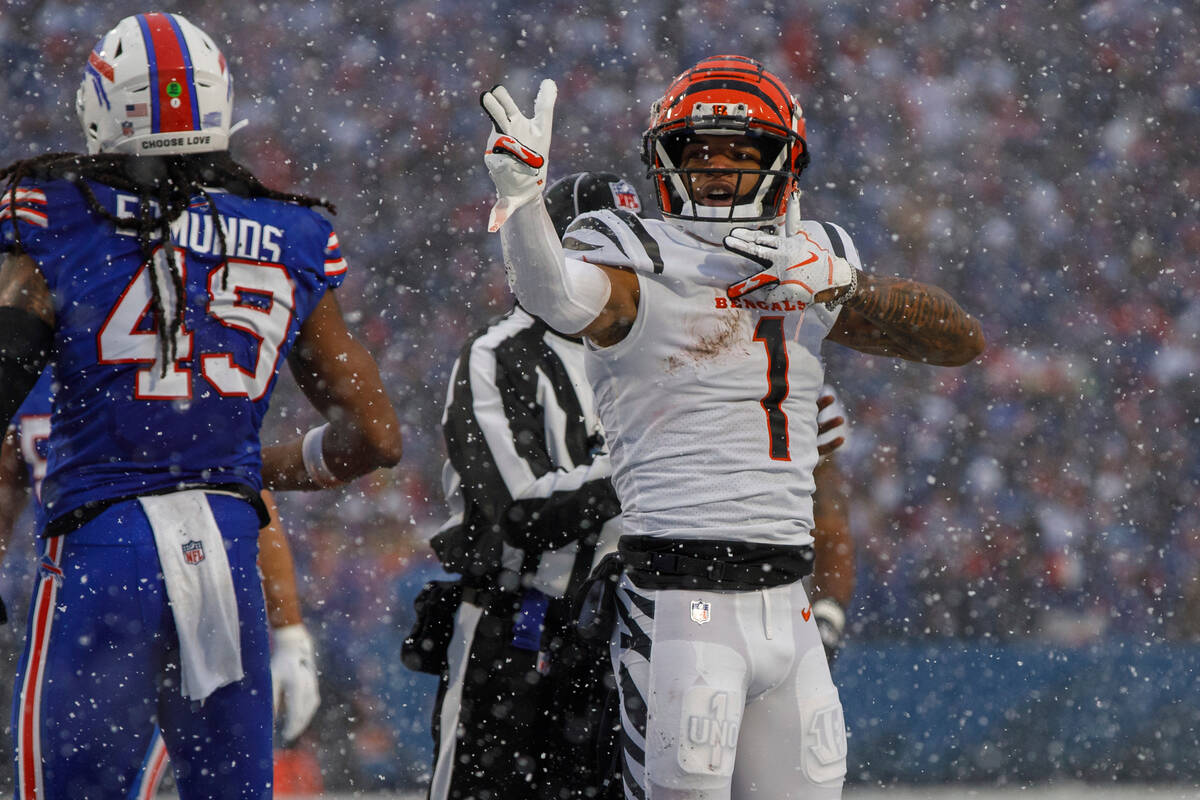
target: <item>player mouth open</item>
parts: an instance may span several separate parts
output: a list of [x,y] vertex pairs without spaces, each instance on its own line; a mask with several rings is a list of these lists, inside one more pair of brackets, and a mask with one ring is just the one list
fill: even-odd
[[[754,179],[739,180],[738,176],[730,173],[701,173],[692,175],[692,184],[695,201],[698,205],[714,207],[728,207],[734,205],[736,200],[743,199],[753,191]],[[745,185],[739,187],[739,182]]]

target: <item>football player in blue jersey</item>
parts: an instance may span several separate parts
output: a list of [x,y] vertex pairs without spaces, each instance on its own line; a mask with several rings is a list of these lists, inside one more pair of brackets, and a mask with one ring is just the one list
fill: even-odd
[[[225,59],[211,38],[179,15],[152,13],[125,18],[91,51],[76,99],[89,154],[49,154],[0,169],[0,424],[5,427],[48,361],[57,386],[39,526],[45,540],[15,692],[17,797],[125,798],[137,776],[156,722],[167,745],[182,799],[271,797],[272,723],[267,618],[257,566],[259,528],[269,520],[260,489],[315,489],[333,486],[400,460],[400,426],[370,354],[347,332],[335,295],[347,268],[330,223],[313,209],[329,202],[270,190],[228,155],[233,92]],[[284,359],[304,393],[329,422],[296,439],[261,448],[258,433]]]

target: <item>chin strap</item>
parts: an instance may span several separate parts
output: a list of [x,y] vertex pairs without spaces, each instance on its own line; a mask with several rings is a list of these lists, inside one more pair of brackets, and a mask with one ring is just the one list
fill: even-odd
[[712,244],[721,245],[725,237],[737,228],[763,230],[788,236],[794,235],[799,229],[800,215],[798,200],[800,193],[799,189],[790,197],[785,213],[771,220],[758,220],[739,218],[736,212],[740,209],[751,209],[750,203],[732,207],[695,205],[691,200],[684,201],[679,214],[664,214],[665,219],[698,238]]
[[784,228],[785,235],[790,236],[794,235],[798,232],[801,219],[799,204],[801,194],[801,190],[797,188],[789,198],[786,209]]

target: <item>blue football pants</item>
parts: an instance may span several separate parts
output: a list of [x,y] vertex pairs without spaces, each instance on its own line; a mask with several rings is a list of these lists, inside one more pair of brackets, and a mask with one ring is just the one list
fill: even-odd
[[46,540],[30,611],[26,643],[15,685],[13,728],[16,745],[16,800],[128,800],[135,794],[157,723],[165,741],[182,800],[260,799],[272,797],[272,699],[265,603],[257,565],[258,517],[249,503],[231,496],[208,494],[208,499],[225,543],[238,605],[244,679],[216,690],[201,703],[185,699],[180,688],[179,644],[151,528],[137,500],[118,503],[68,535]]

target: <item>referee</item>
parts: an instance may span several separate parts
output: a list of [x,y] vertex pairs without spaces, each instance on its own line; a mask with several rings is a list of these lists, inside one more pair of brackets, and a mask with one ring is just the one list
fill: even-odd
[[[429,800],[506,800],[596,797],[602,777],[593,767],[602,694],[605,650],[583,655],[569,643],[570,597],[601,556],[615,548],[620,508],[613,489],[603,433],[584,371],[582,342],[557,333],[517,305],[466,341],[454,366],[442,422],[448,455],[442,482],[453,515],[432,542],[446,570],[460,574],[462,590],[433,717],[435,757]],[[556,181],[546,192],[546,204],[560,237],[578,213],[612,207],[640,213],[638,194],[629,183],[609,173],[579,173]]]

